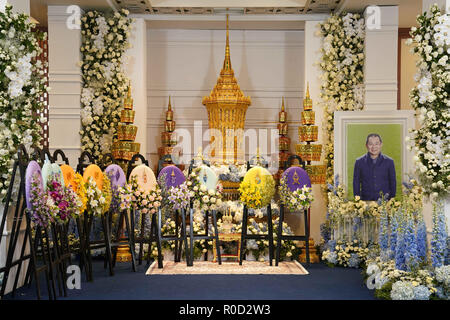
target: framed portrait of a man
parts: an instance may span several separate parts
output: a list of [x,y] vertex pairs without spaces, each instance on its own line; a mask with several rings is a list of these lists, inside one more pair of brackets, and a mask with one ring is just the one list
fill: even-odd
[[394,198],[400,198],[401,194],[402,183],[408,173],[412,173],[412,152],[407,150],[405,140],[409,128],[414,128],[414,111],[400,111],[343,111],[335,112],[334,124],[335,132],[334,142],[335,148],[335,157],[334,168],[335,174],[339,174],[340,182],[346,186],[349,200],[358,195],[362,200],[375,201],[379,199],[382,193],[386,199]]

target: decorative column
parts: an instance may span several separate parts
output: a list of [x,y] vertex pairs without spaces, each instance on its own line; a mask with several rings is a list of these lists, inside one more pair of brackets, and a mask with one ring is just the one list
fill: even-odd
[[[437,4],[441,9],[443,13],[444,11],[448,14],[450,14],[450,0],[423,0],[422,3],[422,10],[423,12],[428,11],[430,7],[434,4]],[[446,218],[448,230],[448,236],[450,236],[450,196],[447,196],[447,197],[444,202],[444,210]],[[425,217],[428,226],[430,226],[433,224],[429,223],[431,220],[431,213],[432,209],[430,204],[425,204],[425,209],[430,212],[428,217]],[[427,228],[427,232],[431,232],[431,228]]]
[[[318,63],[321,54],[320,50],[322,45],[322,39],[316,32],[320,30],[319,25],[322,21],[305,21],[305,60],[304,65],[305,75],[304,73],[305,84],[303,88],[303,97],[306,97],[306,80],[309,81],[309,87],[310,99],[315,101],[319,106],[321,102],[320,95],[320,89],[321,81],[320,76],[322,72]],[[326,208],[325,197],[322,191],[322,186],[318,184],[313,184],[312,188],[314,199],[315,199],[311,207],[310,236],[317,244],[320,240],[320,224],[324,223],[326,219]],[[322,110],[316,112],[315,117],[315,122],[318,124],[320,132],[317,142],[323,145],[324,129],[323,125],[324,121]],[[287,216],[287,222],[300,232],[302,232],[302,228],[298,226],[296,228],[295,224],[299,225],[298,218],[294,219],[295,217],[289,220],[290,216]]]
[[[298,129],[298,134],[300,143],[296,145],[296,152],[306,164],[306,170],[310,178],[312,185],[317,184],[324,184],[326,179],[326,165],[312,165],[311,161],[320,161],[322,150],[322,144],[311,144],[318,141],[318,126],[315,125],[315,111],[313,111],[313,103],[309,93],[309,85],[308,83],[307,88],[306,96],[303,101],[303,111],[301,113],[301,125]],[[310,257],[312,263],[318,263],[320,260],[316,252],[314,240],[310,239],[309,245]],[[299,258],[300,262],[305,263],[306,261],[306,250],[303,250]],[[308,212],[308,219],[310,222],[310,212]]]
[[145,20],[141,18],[135,18],[130,33],[129,42],[132,47],[125,52],[123,62],[126,76],[130,78],[132,89],[133,87],[132,97],[134,101],[135,119],[134,124],[140,128],[137,133],[135,142],[140,143],[140,153],[148,159],[149,155],[147,148],[147,73],[147,32]]
[[68,6],[48,6],[48,25],[49,67],[49,85],[51,89],[49,92],[49,139],[50,151],[52,152],[56,149],[62,149],[68,158],[72,166],[76,166],[81,148],[80,137],[79,133],[80,129],[81,92],[82,86],[81,70],[79,63],[81,60],[80,50],[81,42],[81,29],[71,28],[67,28],[67,21],[72,18],[73,12],[67,13]]
[[123,107],[117,129],[117,139],[114,139],[111,150],[114,158],[124,171],[126,174],[128,163],[136,153],[140,153],[140,143],[134,142],[136,136],[139,131],[137,126],[133,125],[135,118],[135,112],[133,109],[133,100],[131,97],[131,87],[129,86],[126,98],[124,98]]
[[[7,255],[7,247],[9,245],[15,207],[10,206],[7,216],[5,228],[4,230],[0,230],[0,237],[2,237],[0,247],[0,267],[5,266]],[[13,6],[13,11],[19,13],[30,14],[30,5],[29,0],[9,0],[2,3],[0,2],[0,11],[4,11],[6,3]],[[26,228],[25,218],[21,224],[17,242],[13,257],[16,259],[20,257],[20,251],[22,247]],[[8,277],[8,281],[5,294],[11,292],[17,272],[17,266],[11,269]],[[26,261],[22,263],[20,275],[18,281],[17,288],[21,287],[24,282],[29,262]],[[0,202],[0,221],[2,220],[4,211],[4,204]],[[4,274],[0,272],[0,286],[2,283],[4,278]],[[29,246],[27,246],[25,250],[25,254],[29,254]],[[18,171],[15,175],[19,175]]]
[[368,111],[397,110],[397,68],[398,34],[398,6],[383,6],[379,8],[379,12],[380,24],[379,28],[370,25],[366,25],[364,77],[365,77],[365,101],[364,110]]

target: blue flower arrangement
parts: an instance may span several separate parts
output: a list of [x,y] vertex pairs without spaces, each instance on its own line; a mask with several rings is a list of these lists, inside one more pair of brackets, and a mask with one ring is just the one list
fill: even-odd
[[406,219],[406,225],[404,233],[404,241],[405,251],[404,249],[405,262],[407,271],[412,271],[418,268],[418,257],[417,244],[415,234],[415,227],[414,223],[413,218],[409,216]]
[[400,222],[398,228],[396,245],[395,250],[395,263],[396,269],[401,270],[406,270],[405,255],[405,231],[404,220],[400,218]]
[[390,246],[391,254],[392,254],[390,258],[392,259],[395,258],[395,254],[396,250],[397,242],[398,224],[397,215],[393,215],[393,216],[391,219],[391,223],[390,242]]
[[427,234],[425,222],[422,218],[418,223],[417,230],[416,240],[417,244],[417,248],[418,258],[425,262],[427,261]]
[[439,267],[443,265],[447,254],[447,235],[446,218],[441,204],[436,204],[438,205],[434,205],[433,212],[433,225],[431,245],[431,261],[434,268]]

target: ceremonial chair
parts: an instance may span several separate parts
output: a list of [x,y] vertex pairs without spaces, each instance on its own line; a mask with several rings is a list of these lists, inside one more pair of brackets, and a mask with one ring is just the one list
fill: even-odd
[[[0,289],[0,298],[4,297],[10,274],[12,268],[17,266],[12,292],[13,297],[16,291],[22,265],[28,261],[29,262],[25,283],[31,285],[31,278],[28,273],[32,272],[36,281],[36,288],[37,298],[41,299],[40,281],[39,274],[44,273],[46,281],[49,299],[56,299],[56,290],[53,276],[50,249],[48,245],[50,243],[46,229],[43,233],[39,226],[36,226],[34,242],[32,234],[31,213],[26,209],[25,184],[26,169],[30,160],[27,152],[24,146],[20,145],[18,149],[18,156],[13,165],[10,182],[6,196],[4,210],[0,224],[0,230],[1,234],[5,234],[5,228],[10,205],[15,206],[9,242],[7,246],[5,266],[0,268],[0,273],[3,273],[3,280]],[[23,221],[25,222],[26,228],[21,248],[19,257],[15,258],[17,249],[19,248],[18,242]],[[16,173],[20,177],[19,188],[16,200],[12,199]],[[43,264],[38,264],[37,255],[37,249],[40,244]],[[33,154],[36,159],[40,159],[40,150],[37,148]],[[29,246],[29,253],[25,253],[27,245]],[[4,237],[0,237],[0,245]]]
[[[174,214],[175,224],[175,234],[162,236],[162,215],[161,208],[159,208],[157,218],[153,215],[152,219],[151,238],[150,236],[149,249],[154,238],[156,238],[158,251],[158,268],[163,268],[163,263],[161,251],[161,245],[162,241],[175,241],[174,262],[180,262],[182,253],[182,246],[184,242],[186,264],[189,265],[190,258],[189,257],[189,248],[187,240],[186,223],[186,211],[184,208],[180,210],[175,210]],[[148,255],[147,259],[147,263],[149,263],[150,255]],[[181,231],[180,228],[179,222],[181,215]],[[158,179],[159,181],[161,170],[158,175]]]
[[[246,241],[251,239],[260,240],[268,240],[269,244],[269,263],[271,267],[274,256],[273,231],[273,226],[271,205],[270,202],[266,209],[267,213],[268,233],[267,235],[252,235],[247,234],[248,225],[248,209],[245,204],[243,210],[242,224],[240,250],[240,254],[239,265],[242,265],[245,255]],[[247,163],[247,171],[250,170],[252,164],[257,165],[258,164],[267,169],[268,167],[268,162],[263,158],[258,155],[251,158]]]
[[[285,206],[280,200],[280,214],[279,219],[277,240],[276,255],[276,259],[275,266],[278,266],[280,259],[281,244],[282,240],[294,240],[305,241],[306,255],[307,266],[310,264],[309,243],[309,228],[308,209],[302,210],[304,215],[305,235],[282,235],[282,228],[284,220]],[[296,159],[299,161],[299,165],[302,169],[306,169],[304,160],[302,161],[301,157],[297,155],[291,155],[288,159],[284,164],[283,170],[285,170],[289,167],[292,167],[292,160]]]
[[[218,233],[219,235],[217,224],[217,211],[212,209],[211,215],[213,222],[214,231],[214,235],[209,236],[209,210],[204,212],[205,216],[204,229],[206,235],[194,235],[193,226],[193,219],[194,213],[192,200],[191,200],[189,209],[190,223],[189,231],[190,235],[190,258],[187,266],[193,266],[194,254],[194,242],[197,240],[215,240],[217,254],[219,266],[222,264],[221,258],[219,238]],[[190,175],[194,169],[195,159],[192,159],[188,171]],[[210,167],[210,163],[202,158],[202,164]],[[207,253],[205,253],[205,261],[207,261]]]

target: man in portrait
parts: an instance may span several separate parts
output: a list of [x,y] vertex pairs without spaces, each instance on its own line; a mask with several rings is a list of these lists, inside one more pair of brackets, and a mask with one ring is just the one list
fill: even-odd
[[368,152],[364,155],[356,159],[354,167],[353,180],[353,192],[355,197],[358,196],[363,200],[370,201],[377,201],[381,196],[381,192],[387,200],[396,196],[396,176],[394,163],[393,159],[381,153],[382,147],[382,139],[380,135],[375,133],[370,133],[366,139],[366,147]]

